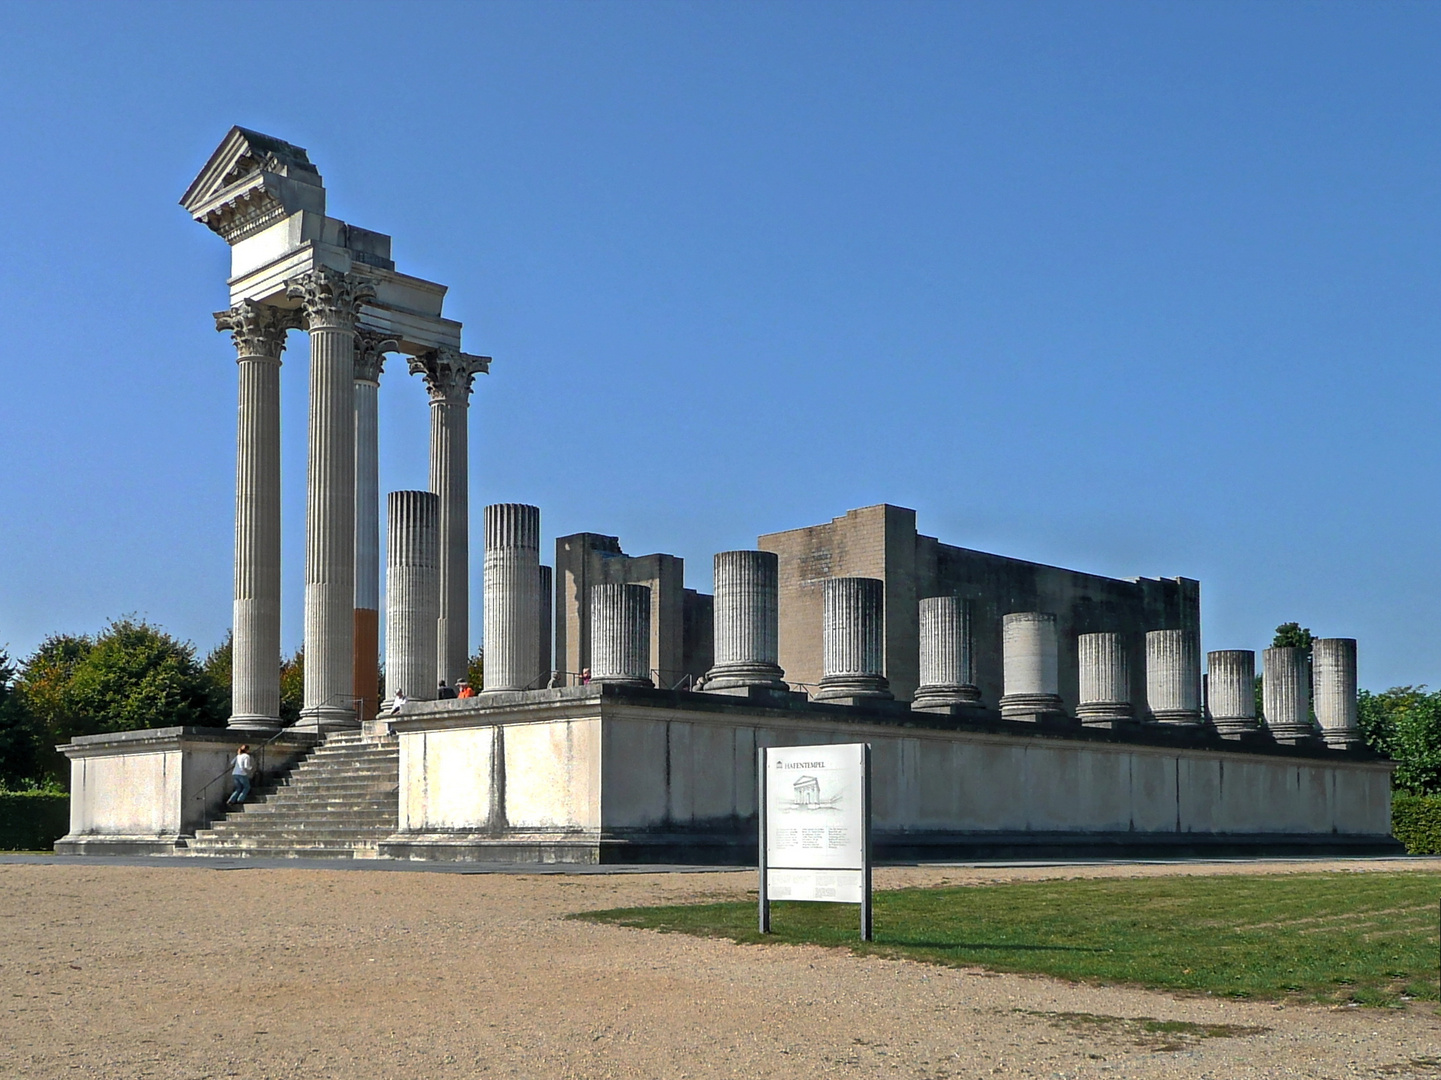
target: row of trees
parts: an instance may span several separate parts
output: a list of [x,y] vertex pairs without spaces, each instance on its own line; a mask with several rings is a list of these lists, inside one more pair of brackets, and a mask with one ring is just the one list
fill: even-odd
[[[69,785],[69,761],[54,748],[77,736],[181,725],[224,726],[230,717],[232,647],[230,637],[201,658],[193,645],[136,616],[127,616],[110,622],[96,635],[54,635],[44,640],[31,656],[19,663],[0,646],[0,790]],[[299,719],[304,694],[304,653],[301,649],[280,665],[281,720],[288,724]],[[483,686],[483,662],[479,653],[468,662],[472,686]]]
[[[230,716],[231,648],[229,638],[201,659],[193,647],[141,618],[125,617],[110,622],[96,635],[54,635],[44,640],[31,656],[18,663],[0,648],[0,788],[16,789],[68,783],[68,761],[53,748],[77,736],[176,725],[223,726]],[[282,718],[292,721],[298,717],[303,689],[303,654],[299,652],[282,665]]]

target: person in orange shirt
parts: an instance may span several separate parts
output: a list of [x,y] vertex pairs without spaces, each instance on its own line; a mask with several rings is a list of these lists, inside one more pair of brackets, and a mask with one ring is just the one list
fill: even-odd
[[457,682],[457,692],[456,696],[459,698],[472,698],[476,696],[475,690],[470,686],[468,682],[463,680]]

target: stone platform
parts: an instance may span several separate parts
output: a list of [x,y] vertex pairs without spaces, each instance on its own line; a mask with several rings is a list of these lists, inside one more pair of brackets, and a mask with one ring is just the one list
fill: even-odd
[[915,712],[899,703],[841,706],[812,703],[797,694],[758,691],[745,698],[595,684],[583,687],[487,695],[471,700],[413,703],[390,724],[401,746],[399,828],[378,850],[393,858],[550,863],[754,863],[756,746],[862,741],[873,744],[875,855],[881,861],[999,858],[1100,858],[1391,854],[1402,850],[1390,834],[1390,763],[1359,750],[1335,751],[1321,745],[1279,745],[1263,733],[1237,743],[1205,730],[1146,725],[1125,731],[1086,729],[1074,720],[1010,721],[979,709],[952,716]]

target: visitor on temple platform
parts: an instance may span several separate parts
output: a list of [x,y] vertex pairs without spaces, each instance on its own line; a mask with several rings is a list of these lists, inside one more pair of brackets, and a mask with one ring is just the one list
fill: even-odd
[[457,682],[457,692],[456,696],[459,698],[474,698],[476,695],[475,691],[467,681],[462,680]]
[[456,689],[447,685],[446,681],[442,680],[438,684],[437,696],[437,700],[455,699],[457,695]]

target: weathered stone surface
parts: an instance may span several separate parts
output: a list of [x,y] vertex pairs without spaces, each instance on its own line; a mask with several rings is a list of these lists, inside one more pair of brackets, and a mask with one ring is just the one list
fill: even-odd
[[1360,743],[1357,692],[1357,644],[1354,638],[1323,638],[1313,640],[1313,666],[1315,685],[1315,711],[1321,734],[1327,745],[1337,749],[1346,749]]
[[439,497],[432,492],[400,491],[388,494],[388,532],[386,610],[387,625],[386,664],[388,698],[384,708],[390,710],[396,690],[403,690],[409,700],[433,700],[436,696],[436,626],[440,600],[439,573]]
[[1079,702],[1076,715],[1084,724],[1104,726],[1132,720],[1135,713],[1131,701],[1131,675],[1129,667],[1129,655],[1123,636],[1117,633],[1090,633],[1079,636],[1077,645],[1079,670]]
[[1151,718],[1160,723],[1183,725],[1197,725],[1201,723],[1200,684],[1201,680],[1199,641],[1194,630],[1152,630],[1146,634],[1147,665],[1147,703]]
[[924,711],[947,711],[956,706],[976,706],[981,704],[981,695],[976,683],[973,654],[972,602],[953,596],[922,598],[919,603],[919,684],[911,708]]
[[824,655],[823,672],[815,700],[824,702],[853,703],[869,699],[891,700],[893,696],[884,674],[884,583],[875,578],[843,577],[824,581],[823,635]]
[[484,509],[485,558],[484,567],[484,691],[491,692],[541,688],[538,664],[540,649],[540,572],[539,568],[540,510],[535,506],[508,503],[487,505]]
[[298,277],[287,291],[304,309],[311,341],[306,529],[305,678],[304,705],[299,723],[302,728],[321,730],[358,726],[354,705],[355,475],[354,381],[356,316],[360,306],[375,293],[373,285],[364,278],[321,268]]
[[760,551],[728,551],[714,556],[714,664],[705,676],[704,689],[708,692],[745,692],[751,687],[788,690],[778,663],[778,631],[777,557],[773,553]]
[[363,725],[374,719],[379,707],[378,652],[379,648],[380,534],[378,416],[378,389],[384,349],[395,344],[378,339],[373,335],[357,334],[354,392],[355,439],[354,450],[355,500],[354,559],[355,563],[353,688],[358,718]]
[[1263,710],[1267,729],[1279,742],[1310,738],[1316,733],[1310,718],[1309,668],[1307,650],[1294,647],[1272,647],[1263,652]]
[[280,410],[279,387],[281,360],[287,330],[299,325],[293,313],[248,302],[215,316],[217,328],[231,333],[237,352],[239,387],[237,438],[235,543],[232,657],[232,714],[228,725],[236,730],[266,732],[280,728],[281,552]]
[[1063,712],[1063,704],[1059,694],[1057,619],[1053,613],[1023,612],[1006,614],[1003,621],[1004,694],[1000,701],[1001,715],[1009,719],[1030,720]]
[[633,584],[594,585],[591,595],[591,682],[652,687],[650,656],[650,628],[651,596],[649,587]]
[[1207,656],[1208,675],[1207,682],[1209,720],[1215,730],[1226,738],[1237,738],[1258,729],[1255,704],[1255,653],[1250,650],[1222,650],[1209,652]]
[[549,686],[553,677],[553,617],[554,607],[552,567],[543,564],[538,567],[538,601],[539,605],[538,622],[539,627],[538,658],[538,670],[543,678],[542,686]]

